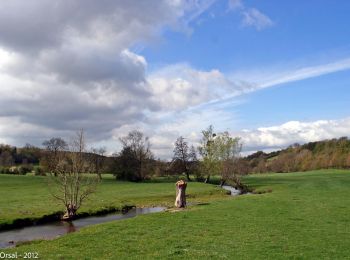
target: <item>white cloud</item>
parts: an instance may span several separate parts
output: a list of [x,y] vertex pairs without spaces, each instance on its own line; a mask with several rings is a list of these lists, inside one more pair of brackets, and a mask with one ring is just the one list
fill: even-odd
[[224,74],[217,70],[203,71],[197,70],[186,64],[174,64],[176,65],[167,66],[157,71],[149,76],[148,79],[150,85],[150,89],[152,93],[152,101],[160,107],[160,108],[168,110],[181,110],[207,102],[216,99],[221,98],[233,92],[239,92],[241,88],[240,84],[233,82],[226,78]]
[[214,125],[216,132],[229,131],[235,136],[241,137],[243,144],[243,156],[260,150],[268,152],[285,148],[290,145],[296,143],[304,143],[342,137],[343,136],[350,136],[350,118],[335,120],[321,120],[309,122],[293,121],[289,121],[280,125],[271,126],[248,130],[238,130],[237,127],[239,120],[236,114],[223,110],[218,107],[216,109],[212,107],[204,111],[197,111],[189,113],[183,113],[175,115],[173,119],[169,121],[157,121],[153,128],[147,127],[141,128],[151,137],[152,148],[156,155],[164,159],[171,159],[173,150],[173,145],[177,137],[181,135],[191,144],[198,147],[201,136],[201,131],[207,128],[210,124]]
[[239,132],[236,134],[242,137],[246,151],[252,151],[282,148],[294,143],[304,143],[342,137],[343,136],[349,136],[350,130],[350,118],[344,118],[346,119],[332,120],[320,120],[312,122],[289,121],[281,125],[267,127],[263,127],[253,130],[247,130]]
[[226,103],[222,103],[206,107],[192,108],[188,110],[165,113],[159,113],[151,118],[146,123],[148,127],[142,127],[151,137],[152,135],[151,142],[155,144],[152,147],[157,155],[166,159],[171,159],[173,150],[173,144],[179,136],[183,136],[190,145],[198,146],[201,136],[201,131],[205,129],[211,124],[215,126],[215,131],[221,132],[222,131],[233,131],[238,124],[238,119],[237,114],[232,110],[240,103],[239,101]]
[[[132,125],[145,119],[145,112],[163,108],[156,105],[153,90],[150,89],[146,74],[147,64],[145,58],[129,50],[136,44],[144,44],[156,40],[160,35],[162,28],[169,27],[180,30],[189,25],[185,22],[190,16],[193,20],[210,6],[210,1],[185,0],[171,1],[167,0],[135,1],[121,1],[107,0],[102,3],[92,0],[53,1],[45,0],[34,0],[25,2],[18,0],[0,2],[0,79],[1,83],[0,94],[0,117],[7,122],[16,122],[18,132],[5,127],[1,132],[1,140],[12,140],[11,143],[21,145],[25,136],[28,142],[40,143],[36,138],[41,133],[43,140],[48,134],[72,132],[81,127],[87,129],[91,139],[97,142],[111,138],[114,130],[126,125]],[[15,132],[19,139],[13,138]]]
[[105,0],[101,2],[90,0],[57,1],[53,3],[49,0],[36,0],[30,1],[12,0],[1,2],[0,15],[0,42],[11,49],[29,52],[36,52],[42,49],[53,48],[69,43],[75,45],[79,42],[87,46],[97,46],[101,47],[113,44],[115,48],[120,49],[141,40],[146,40],[165,25],[178,26],[179,21],[189,16],[206,6],[206,1],[187,1],[183,0],[175,1],[164,0],[136,1],[125,1]]

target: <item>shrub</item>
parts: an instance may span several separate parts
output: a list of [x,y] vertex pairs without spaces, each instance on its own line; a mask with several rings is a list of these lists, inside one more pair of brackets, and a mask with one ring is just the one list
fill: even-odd
[[22,165],[16,169],[18,169],[18,174],[23,175],[24,175],[33,171],[33,166],[28,164],[29,165],[25,164],[27,165]]
[[35,176],[45,176],[45,172],[42,167],[36,167],[35,166],[34,171]]
[[12,174],[19,174],[19,170],[18,167],[14,166],[11,167],[7,169],[10,171],[7,173]]
[[3,173],[6,174],[11,174],[10,168],[6,167],[3,168]]

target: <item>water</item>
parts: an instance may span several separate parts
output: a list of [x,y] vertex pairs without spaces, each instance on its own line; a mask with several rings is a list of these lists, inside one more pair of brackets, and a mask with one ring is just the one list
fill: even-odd
[[228,185],[223,185],[222,188],[226,190],[230,191],[232,196],[236,196],[241,194],[241,190],[240,190]]
[[134,217],[138,215],[151,213],[164,211],[167,208],[163,207],[154,207],[150,208],[134,208],[123,214],[111,214],[100,216],[88,217],[79,219],[69,222],[61,221],[57,221],[47,224],[40,225],[27,227],[0,232],[0,248],[14,247],[16,243],[21,242],[30,241],[38,239],[52,239],[63,235],[69,233],[77,231],[81,228],[87,226],[116,220],[120,220]]

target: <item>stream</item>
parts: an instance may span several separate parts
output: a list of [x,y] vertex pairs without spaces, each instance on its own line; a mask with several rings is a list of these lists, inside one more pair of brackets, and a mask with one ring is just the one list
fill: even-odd
[[228,185],[223,185],[222,188],[226,190],[231,192],[231,196],[236,196],[241,194],[241,190],[240,190]]
[[116,220],[120,220],[134,217],[138,215],[160,212],[164,211],[167,208],[163,207],[152,207],[148,208],[134,208],[123,214],[110,214],[99,216],[94,216],[83,218],[77,219],[70,222],[62,221],[57,221],[46,224],[39,225],[20,228],[7,231],[0,231],[0,248],[4,248],[13,247],[19,242],[23,242],[35,240],[40,239],[53,239],[68,233],[74,232],[79,230],[80,228],[96,224],[103,223]]

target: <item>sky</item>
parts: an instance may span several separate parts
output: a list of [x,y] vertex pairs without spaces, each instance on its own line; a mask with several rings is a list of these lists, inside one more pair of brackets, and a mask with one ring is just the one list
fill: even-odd
[[228,131],[242,140],[244,155],[260,150],[269,151],[280,149],[292,144],[349,136],[350,130],[350,26],[350,2],[345,0],[278,1],[274,0],[80,0],[2,0],[0,4],[0,143],[22,146],[28,143],[38,146],[51,137],[71,138],[77,130],[84,128],[90,146],[105,147],[110,154],[121,151],[119,138],[136,129],[145,133],[150,139],[152,150],[157,158],[171,159],[175,139],[182,135],[191,144],[198,145],[203,130],[212,124],[216,132]]

